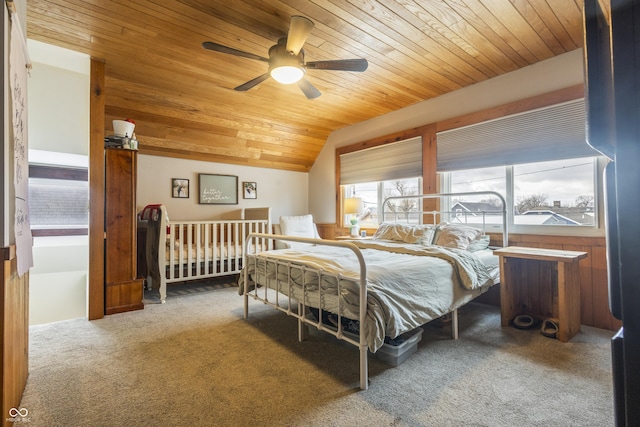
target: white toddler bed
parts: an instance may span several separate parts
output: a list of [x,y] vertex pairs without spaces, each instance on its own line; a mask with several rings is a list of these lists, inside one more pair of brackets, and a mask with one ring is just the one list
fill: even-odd
[[[456,310],[499,282],[499,268],[497,259],[489,248],[489,237],[484,231],[472,226],[449,222],[438,225],[413,225],[394,223],[382,223],[372,240],[332,241],[277,235],[269,236],[273,239],[287,241],[292,248],[256,253],[246,253],[240,291],[245,297],[245,318],[248,314],[250,297],[272,306],[298,319],[299,340],[304,338],[304,325],[312,325],[358,347],[360,351],[360,387],[365,390],[368,386],[367,351],[375,352],[383,345],[385,337],[396,338],[448,313],[453,313],[454,337],[457,337]],[[344,320],[356,321],[358,328],[356,337],[344,325]],[[504,204],[498,213],[506,225],[505,201],[499,194],[490,192]],[[457,196],[470,193],[411,196],[423,198],[436,198]],[[338,317],[332,326],[324,322],[325,312]],[[503,228],[503,242],[508,242],[507,229]]]
[[145,255],[147,267],[146,289],[159,291],[160,302],[164,303],[166,299],[166,287],[169,283],[190,281],[237,274],[241,271],[245,243],[251,246],[248,252],[266,251],[268,242],[259,238],[246,239],[252,233],[271,234],[270,208],[246,208],[241,211],[241,219],[224,220],[174,221],[169,220],[165,205],[148,205],[140,214],[140,226],[147,227]]

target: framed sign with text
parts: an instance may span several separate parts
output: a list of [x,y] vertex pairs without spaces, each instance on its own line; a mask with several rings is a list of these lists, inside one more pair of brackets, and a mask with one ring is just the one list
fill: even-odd
[[238,177],[229,175],[199,174],[199,204],[238,204]]

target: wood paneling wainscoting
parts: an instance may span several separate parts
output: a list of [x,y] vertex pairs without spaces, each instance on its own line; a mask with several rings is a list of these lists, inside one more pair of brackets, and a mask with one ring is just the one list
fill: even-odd
[[14,425],[9,420],[9,412],[11,408],[18,408],[25,388],[28,375],[28,347],[29,325],[28,302],[29,298],[29,273],[25,273],[21,278],[17,273],[17,262],[15,246],[0,248],[2,284],[0,282],[0,317],[2,324],[2,336],[0,350],[0,379],[2,383],[2,405],[0,417],[3,426]]
[[[339,230],[337,229],[336,224],[318,223],[317,222],[316,226],[318,230],[318,234],[324,239],[333,240],[337,236],[344,234],[342,232],[338,233]],[[348,235],[348,230],[347,233]]]
[[[579,261],[581,304],[581,324],[614,331],[622,327],[621,322],[612,316],[609,309],[606,254],[606,242],[604,237],[576,237],[515,234],[510,233],[509,238],[509,245],[588,252],[588,257]],[[325,239],[331,239],[349,232],[335,224],[317,224],[320,236]],[[499,293],[497,287],[493,287],[487,294],[481,296],[480,301],[491,304],[499,305]],[[492,244],[501,245],[501,235],[492,235]]]

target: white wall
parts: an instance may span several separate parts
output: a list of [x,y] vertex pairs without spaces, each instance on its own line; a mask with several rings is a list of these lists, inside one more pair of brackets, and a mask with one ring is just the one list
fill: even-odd
[[413,128],[477,111],[501,105],[582,83],[584,75],[582,48],[573,51],[447,94],[335,131],[328,138],[309,174],[309,194],[313,195],[309,202],[309,212],[313,214],[316,221],[322,223],[335,223],[335,148]]
[[[29,52],[33,65],[28,82],[29,142],[29,161],[39,163],[47,163],[86,167],[89,142],[90,58],[85,55],[28,39]],[[30,272],[30,325],[87,316],[88,236],[65,236],[61,237],[35,237],[33,251],[34,265]]]
[[39,237],[34,239],[33,255],[34,259],[34,267],[30,270],[29,299],[29,321],[31,325],[82,317],[86,317],[88,250],[88,236],[66,236],[62,237]]
[[[277,222],[281,215],[298,215],[308,213],[308,173],[294,172],[263,168],[153,156],[140,154],[138,158],[137,205],[139,211],[148,204],[165,204],[169,218],[175,220],[193,220],[226,218],[237,218],[236,214],[240,208],[270,206],[272,210],[272,222]],[[237,176],[239,189],[237,205],[202,205],[198,203],[198,173],[229,175]],[[190,179],[189,198],[172,198],[171,183],[172,178]],[[257,199],[242,199],[241,186],[243,181],[257,182]],[[144,145],[144,139],[140,139],[140,144]]]
[[29,40],[28,45],[33,64],[29,81],[29,149],[88,155],[90,84],[90,59],[87,55]]

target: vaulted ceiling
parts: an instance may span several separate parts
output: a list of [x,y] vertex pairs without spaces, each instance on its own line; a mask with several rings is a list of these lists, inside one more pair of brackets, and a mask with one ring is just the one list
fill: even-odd
[[[29,38],[91,55],[106,62],[106,134],[111,134],[111,119],[134,118],[141,153],[297,171],[309,171],[330,132],[582,47],[582,0],[161,0],[27,0],[27,32]],[[267,63],[203,49],[202,42],[209,41],[263,57],[279,38],[286,36],[291,16],[302,15],[316,23],[304,46],[307,61],[364,58],[370,63],[366,72],[308,70],[306,77],[323,95],[308,100],[296,85],[281,85],[270,78],[244,93],[233,89],[267,71]]]

